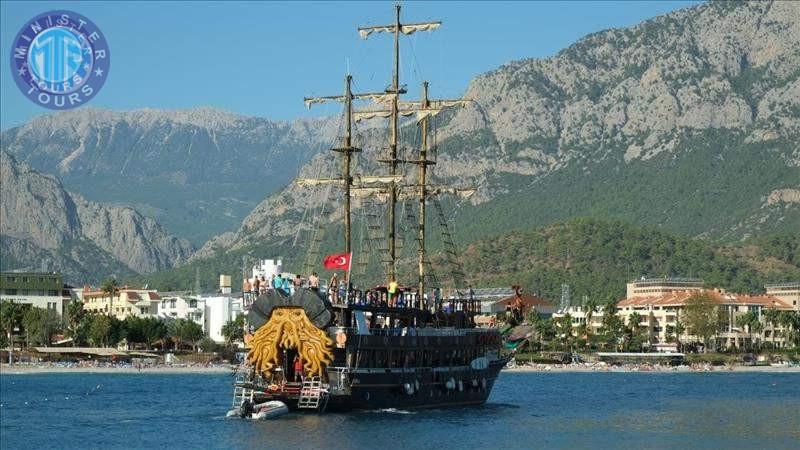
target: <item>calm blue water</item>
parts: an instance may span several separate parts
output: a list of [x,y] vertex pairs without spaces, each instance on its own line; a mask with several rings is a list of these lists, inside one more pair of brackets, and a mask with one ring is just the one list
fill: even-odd
[[160,375],[116,374],[0,375],[0,446],[3,450],[21,448],[253,448],[327,447],[332,448],[457,448],[487,446],[504,448],[559,447],[721,447],[800,448],[800,374],[732,373],[650,374],[630,373],[503,373],[485,407],[412,412],[393,411],[318,415],[291,414],[266,423],[223,418],[231,400],[230,376],[222,374]]

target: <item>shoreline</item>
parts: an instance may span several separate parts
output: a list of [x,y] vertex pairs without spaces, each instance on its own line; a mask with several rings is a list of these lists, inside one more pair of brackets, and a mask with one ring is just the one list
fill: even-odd
[[[528,373],[532,372],[551,373],[650,373],[658,374],[668,373],[800,373],[800,367],[750,366],[715,366],[691,367],[687,366],[667,367],[653,366],[649,367],[637,366],[558,365],[525,365],[503,369],[504,372]],[[3,363],[0,367],[0,375],[54,374],[71,373],[116,374],[218,374],[225,373],[229,374],[233,372],[233,366],[169,366],[143,367],[141,370],[135,367],[72,367],[21,365],[9,366]]]
[[662,366],[639,367],[633,366],[628,367],[624,366],[568,365],[526,365],[503,369],[503,371],[513,372],[570,373],[646,373],[661,374],[684,373],[800,373],[800,367],[758,366],[745,366],[741,365],[731,366],[706,366],[700,367],[678,366],[674,367]]
[[52,366],[14,365],[2,364],[0,367],[0,375],[15,375],[38,374],[63,373],[90,373],[139,374],[143,375],[152,374],[200,374],[227,373],[229,374],[233,372],[232,366],[211,366],[207,367],[199,366],[168,366],[142,367],[141,370],[135,367],[66,367]]

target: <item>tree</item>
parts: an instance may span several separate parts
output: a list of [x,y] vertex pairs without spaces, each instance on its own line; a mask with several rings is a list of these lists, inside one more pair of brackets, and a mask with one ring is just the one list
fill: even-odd
[[37,343],[41,343],[46,346],[50,344],[52,337],[61,327],[61,318],[55,310],[32,307],[25,312],[22,320],[22,324],[25,329],[27,344],[29,347],[31,342]]
[[74,298],[67,304],[67,323],[69,336],[73,339],[73,346],[75,346],[75,332],[85,314],[83,307],[83,302]]
[[763,311],[764,322],[770,326],[770,332],[772,343],[772,347],[775,348],[775,335],[776,331],[775,328],[779,321],[780,313],[776,308],[772,307],[767,309]]
[[585,312],[587,340],[591,340],[591,334],[593,333],[592,322],[593,316],[599,306],[597,302],[594,298],[590,298],[586,300],[584,307]]
[[5,334],[9,344],[9,365],[13,365],[13,337],[15,330],[22,329],[22,320],[28,305],[23,305],[9,301],[0,302],[0,327]]
[[155,342],[159,340],[165,341],[169,334],[168,326],[162,320],[152,317],[146,318],[145,335],[145,341],[148,349],[152,347]]
[[572,332],[572,316],[568,313],[558,319],[557,325],[559,328],[559,336],[563,343],[566,348],[571,348]]
[[625,342],[628,350],[641,350],[644,342],[644,329],[641,325],[642,316],[638,312],[633,312],[629,317],[628,323],[625,334],[626,336]]
[[618,345],[624,331],[624,324],[621,319],[616,313],[616,303],[612,298],[603,306],[602,331],[605,345],[614,348]]
[[[226,322],[221,329],[221,334],[225,339],[228,344],[230,344],[238,340],[243,340],[244,334],[244,315],[239,315],[234,320]],[[538,317],[538,314],[535,315]]]
[[779,321],[784,330],[785,341],[787,346],[790,344],[795,347],[800,347],[800,312],[796,311],[781,311]]
[[681,349],[681,337],[686,331],[686,326],[683,321],[678,318],[675,323],[674,330],[676,338],[677,348],[679,352]]
[[89,333],[89,338],[95,346],[105,346],[108,341],[111,328],[111,320],[109,316],[100,315],[92,316],[92,321]]
[[101,289],[109,299],[109,306],[107,311],[107,315],[112,315],[113,301],[114,296],[116,295],[119,287],[117,280],[113,278],[110,278],[103,282]]
[[85,345],[89,342],[91,335],[91,331],[95,316],[89,315],[84,315],[80,321],[72,332],[73,345],[81,346]]
[[177,348],[179,349],[182,342],[190,342],[194,350],[196,350],[197,342],[205,335],[200,325],[190,320],[184,319],[178,319],[171,323],[170,332],[176,343]]
[[705,293],[699,293],[691,296],[686,300],[684,310],[684,320],[689,334],[699,337],[703,340],[704,348],[704,352],[707,352],[711,338],[716,335],[719,328],[719,318],[717,310],[717,304],[714,298]]
[[[736,317],[736,323],[737,327],[743,330],[746,330],[748,335],[748,341],[750,342],[750,346],[752,346],[752,334],[754,323],[758,323],[758,316],[751,311],[749,311]],[[747,343],[744,348],[747,349]]]

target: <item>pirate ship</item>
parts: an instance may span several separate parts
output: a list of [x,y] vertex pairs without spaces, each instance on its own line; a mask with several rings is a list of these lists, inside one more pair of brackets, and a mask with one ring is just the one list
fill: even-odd
[[[376,222],[382,215],[365,212],[364,226],[381,237],[365,240],[373,246],[362,246],[362,264],[369,260],[364,253],[378,254],[387,285],[361,290],[353,288],[348,267],[343,295],[338,294],[335,286],[329,286],[326,293],[310,288],[297,288],[291,296],[278,288],[261,295],[253,302],[247,317],[252,334],[245,366],[236,374],[233,407],[243,418],[263,414],[280,401],[292,410],[329,411],[390,408],[424,408],[484,404],[507,358],[500,354],[501,338],[498,330],[475,327],[474,316],[480,312],[480,304],[466,292],[463,274],[459,267],[452,270],[451,294],[442,298],[426,248],[426,211],[429,200],[438,208],[446,256],[457,256],[437,196],[447,194],[464,197],[475,191],[430,184],[430,171],[436,162],[429,136],[430,120],[445,109],[467,106],[466,99],[428,99],[428,82],[423,83],[421,100],[408,102],[401,99],[406,90],[399,80],[400,36],[438,29],[442,22],[402,23],[398,4],[394,23],[357,29],[362,38],[384,33],[394,37],[392,83],[382,92],[352,93],[352,76],[346,75],[342,95],[305,98],[307,105],[334,101],[343,104],[343,134],[340,145],[331,150],[341,157],[342,177],[296,180],[301,186],[340,186],[342,193],[344,254],[351,255],[351,199],[359,199],[362,212],[374,198],[385,204],[385,228]],[[376,118],[389,119],[388,154],[376,160],[389,168],[380,175],[352,175],[353,156],[362,151],[353,144],[353,122]],[[398,273],[397,203],[416,203],[416,281],[404,287]],[[402,159],[398,154],[400,121],[418,130],[419,144]],[[399,168],[417,166],[416,180],[409,182]],[[373,107],[359,111],[354,110],[353,101],[373,101]],[[318,260],[318,249],[311,248],[310,261]]]

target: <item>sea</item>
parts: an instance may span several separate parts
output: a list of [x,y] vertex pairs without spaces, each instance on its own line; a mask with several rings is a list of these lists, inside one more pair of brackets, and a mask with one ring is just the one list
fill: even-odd
[[231,404],[231,377],[226,374],[108,374],[72,373],[0,375],[0,445],[1,449],[102,448],[200,449],[205,448],[302,448],[429,449],[490,448],[800,448],[800,373],[535,373],[502,372],[489,400],[484,406],[415,411],[393,410],[321,415],[291,413],[272,420],[258,422],[224,417]]

